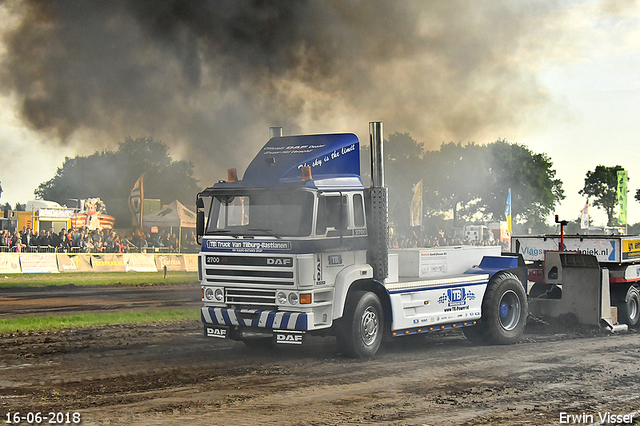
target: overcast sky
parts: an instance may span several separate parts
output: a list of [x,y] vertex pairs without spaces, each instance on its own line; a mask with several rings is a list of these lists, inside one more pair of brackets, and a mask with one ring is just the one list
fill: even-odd
[[[58,37],[59,45],[66,43],[69,31],[59,31],[46,38],[38,57],[33,52],[38,40],[32,28],[41,28],[42,34],[56,27],[66,29],[83,19],[57,10],[34,13],[31,1],[0,1],[0,70],[11,76],[0,90],[0,161],[1,203],[27,202],[39,184],[52,178],[66,156],[87,155],[100,148],[114,149],[125,136],[153,136],[170,145],[172,157],[193,161],[203,187],[225,176],[218,172],[232,166],[243,168],[266,138],[268,125],[281,125],[293,132],[353,131],[366,141],[367,121],[381,119],[385,124],[385,132],[407,132],[433,150],[447,141],[486,143],[502,138],[528,146],[533,151],[549,155],[567,196],[555,212],[568,220],[576,219],[586,200],[579,195],[586,173],[600,164],[608,166],[622,165],[629,173],[629,224],[640,222],[640,205],[633,197],[640,184],[640,19],[640,5],[631,0],[538,2],[502,1],[491,7],[477,2],[442,2],[438,8],[418,2],[399,2],[411,10],[400,10],[394,2],[312,2],[311,10],[291,11],[292,19],[304,19],[294,36],[301,36],[307,53],[314,51],[313,40],[323,44],[346,31],[354,45],[345,49],[337,43],[326,55],[334,60],[332,49],[344,50],[326,70],[308,73],[314,58],[301,60],[297,52],[294,63],[273,71],[269,62],[250,63],[255,52],[245,45],[211,48],[214,36],[203,34],[200,27],[185,19],[182,30],[166,33],[179,36],[184,46],[194,46],[196,73],[187,72],[185,54],[177,59],[179,48],[158,53],[158,28],[147,29],[144,12],[120,1],[118,13],[109,17],[111,27],[121,20],[129,31],[119,33],[123,39],[129,37],[140,45],[128,56],[119,56],[117,61],[145,61],[146,70],[158,86],[149,86],[149,93],[161,92],[173,78],[170,70],[179,69],[180,78],[190,77],[179,92],[160,93],[175,101],[147,112],[138,106],[119,110],[127,102],[105,105],[111,88],[82,105],[83,98],[91,98],[112,75],[92,80],[93,91],[79,93],[60,114],[54,101],[37,115],[25,113],[25,99],[53,99],[46,92],[74,91],[94,70],[80,76],[50,73],[49,39]],[[358,32],[363,24],[356,15],[378,7],[394,19],[410,21],[406,35],[389,24],[378,37]],[[231,77],[217,59],[221,56],[236,61],[234,90],[219,87]],[[225,128],[242,135],[227,142],[199,142],[207,132],[224,133]],[[309,36],[311,18],[331,20],[332,27],[320,26]],[[461,98],[473,92],[476,103],[441,101],[445,98]],[[267,67],[269,81],[243,70]],[[596,225],[605,223],[605,213],[590,207]],[[49,13],[55,17],[45,26],[34,25],[38,18]],[[16,44],[18,33],[33,44],[24,49]],[[282,121],[275,120],[278,105],[287,111]],[[280,55],[277,44],[269,47],[268,55]],[[379,95],[381,106],[372,107],[371,96]],[[368,81],[369,87],[355,91],[359,81]],[[73,57],[73,68],[87,58]],[[66,78],[71,82],[66,86],[55,85]],[[229,14],[256,12],[249,8]],[[156,60],[167,68],[151,67]],[[290,51],[299,52],[301,44],[295,44]],[[208,175],[207,161],[216,175]],[[113,40],[115,46],[128,41]],[[51,74],[49,81],[39,76]],[[359,58],[345,66],[353,56]],[[48,111],[53,118],[42,117]]]
[[[617,12],[605,17],[593,11],[626,2],[595,2],[578,2],[570,11],[567,22],[571,23],[574,36],[568,44],[561,47],[565,52],[557,57],[552,56],[542,62],[538,74],[543,85],[559,107],[558,113],[529,134],[522,134],[517,140],[537,152],[546,152],[552,159],[559,178],[563,181],[566,198],[556,211],[566,219],[575,219],[586,201],[577,193],[583,186],[586,173],[595,169],[597,165],[613,166],[620,165],[627,170],[630,178],[629,185],[628,218],[630,224],[640,222],[640,203],[634,200],[635,191],[640,188],[640,163],[637,159],[640,151],[640,8],[637,3],[631,2]],[[603,211],[590,207],[589,211],[596,224],[606,224],[606,216]]]

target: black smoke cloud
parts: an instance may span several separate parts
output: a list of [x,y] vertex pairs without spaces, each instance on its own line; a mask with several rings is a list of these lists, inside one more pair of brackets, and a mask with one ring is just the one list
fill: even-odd
[[9,0],[0,3],[16,22],[2,33],[5,51],[1,58],[0,90],[19,99],[21,120],[62,144],[81,143],[101,149],[128,136],[151,136],[168,144],[179,157],[192,161],[203,186],[217,180],[228,166],[244,167],[266,138],[268,125],[283,125],[286,134],[301,132],[345,131],[366,132],[368,120],[382,119],[388,131],[407,131],[433,149],[443,141],[474,140],[485,131],[511,126],[548,103],[532,72],[524,65],[544,49],[544,43],[528,43],[539,35],[541,22],[549,15],[549,3],[502,1],[497,2],[357,0],[348,1],[152,0],[83,1]]

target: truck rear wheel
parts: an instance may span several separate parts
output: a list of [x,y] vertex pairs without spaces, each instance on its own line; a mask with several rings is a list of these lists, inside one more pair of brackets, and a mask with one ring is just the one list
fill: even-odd
[[355,291],[348,297],[344,310],[343,317],[337,321],[336,328],[336,336],[338,345],[342,354],[354,358],[363,358],[375,355],[381,344],[383,335],[383,312],[381,302],[375,293],[366,291]]
[[517,277],[510,272],[499,272],[489,282],[483,299],[481,323],[473,327],[463,328],[464,335],[474,344],[513,344],[524,330],[528,313],[528,306],[524,288]]
[[630,286],[625,295],[624,300],[617,304],[619,321],[626,324],[630,327],[636,327],[640,326],[640,293],[636,287]]

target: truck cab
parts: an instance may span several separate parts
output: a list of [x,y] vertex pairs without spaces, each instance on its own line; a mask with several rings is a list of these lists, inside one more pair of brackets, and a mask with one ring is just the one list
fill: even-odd
[[[235,178],[235,172],[229,171],[229,179],[203,191],[197,198],[200,241],[202,245],[199,273],[203,291],[204,317],[207,334],[248,341],[272,333],[255,326],[265,325],[278,329],[280,340],[298,343],[301,339],[295,332],[317,330],[330,327],[337,314],[333,302],[336,276],[359,264],[358,277],[372,276],[371,268],[365,263],[368,238],[363,185],[359,175],[344,172],[359,166],[359,148],[356,136],[352,134],[333,134],[281,137],[272,138],[248,168],[242,181]],[[300,157],[308,158],[310,154],[315,158],[300,162]]]

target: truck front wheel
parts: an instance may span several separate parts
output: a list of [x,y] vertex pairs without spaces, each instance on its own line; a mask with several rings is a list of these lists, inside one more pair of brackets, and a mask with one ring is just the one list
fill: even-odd
[[336,322],[336,336],[338,345],[340,350],[343,355],[356,358],[363,358],[375,355],[381,344],[383,335],[383,312],[381,302],[375,293],[366,291],[354,291],[348,298],[344,310],[343,317]]
[[482,305],[482,313],[481,322],[475,326],[463,329],[465,336],[474,344],[513,344],[524,330],[528,313],[528,306],[524,288],[517,277],[509,272],[502,272],[497,274],[489,281]]
[[627,291],[623,300],[618,304],[618,314],[620,322],[627,324],[630,327],[638,327],[640,324],[640,293],[636,287],[630,286]]

